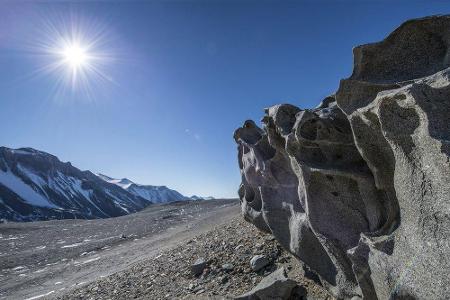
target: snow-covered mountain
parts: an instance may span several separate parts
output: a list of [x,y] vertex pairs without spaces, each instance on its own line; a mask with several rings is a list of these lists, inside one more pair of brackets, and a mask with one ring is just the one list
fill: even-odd
[[152,203],[135,193],[128,192],[117,183],[113,184],[102,180],[90,171],[81,171],[73,166],[69,162],[65,163],[60,161],[56,156],[30,148],[12,149],[0,146],[0,218],[11,220],[20,221],[72,218],[102,218],[119,216],[138,211]]
[[176,201],[191,200],[199,200],[187,197],[176,191],[164,186],[143,185],[135,183],[130,180],[126,178],[120,179],[115,179],[110,177],[103,174],[97,174],[98,177],[109,183],[115,184],[121,187],[134,195],[139,196],[150,201],[154,203],[159,203]]
[[112,178],[106,175],[98,173],[97,176],[107,182],[115,184],[121,187],[134,195],[139,196],[150,201],[154,203],[162,203],[175,201],[194,200],[210,200],[215,199],[212,197],[203,197],[195,195],[188,197],[183,195],[177,191],[169,188],[165,186],[158,186],[137,184],[130,180],[126,178],[118,179]]

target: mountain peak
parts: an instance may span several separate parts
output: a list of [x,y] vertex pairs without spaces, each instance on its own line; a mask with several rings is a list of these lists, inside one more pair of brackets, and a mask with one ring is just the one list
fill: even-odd
[[[143,198],[155,203],[160,203],[164,202],[177,201],[187,200],[192,199],[185,196],[175,190],[170,189],[166,186],[161,186],[145,185],[136,183],[128,179],[129,178],[115,179],[103,174],[95,174],[101,179],[110,183],[117,185],[131,193],[135,195]],[[201,198],[197,199],[201,201]]]
[[105,181],[109,181],[114,179],[104,174],[100,173],[94,173],[95,175]]
[[30,147],[24,147],[15,149],[2,146],[0,149],[8,152],[13,154],[20,155],[35,155],[50,156],[54,156],[46,152],[40,151]]
[[148,206],[150,202],[143,198],[128,192],[102,180],[97,180],[91,171],[82,171],[68,163],[61,162],[56,156],[30,148],[12,149],[0,146],[0,218],[18,221],[44,220],[56,218],[101,218],[119,216],[138,211]]
[[124,188],[124,189],[128,189],[132,184],[136,184],[134,182],[126,178],[121,178],[123,179],[118,180],[116,184]]
[[101,179],[105,181],[119,186],[124,189],[128,189],[131,185],[136,184],[127,178],[117,179],[111,177],[101,173],[96,173],[95,175]]
[[123,178],[118,182],[125,184],[130,184],[135,183],[133,182],[127,178]]

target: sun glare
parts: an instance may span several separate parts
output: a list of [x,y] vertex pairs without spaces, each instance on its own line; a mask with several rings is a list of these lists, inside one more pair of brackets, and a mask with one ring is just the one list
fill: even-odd
[[62,100],[72,98],[94,100],[97,94],[106,90],[114,81],[108,73],[112,71],[112,65],[116,58],[114,50],[116,45],[107,24],[99,22],[99,20],[83,18],[73,15],[68,17],[61,15],[49,15],[42,19],[42,22],[32,39],[33,43],[31,50],[42,57],[39,62],[42,66],[33,73],[37,75],[43,74],[49,75],[54,84],[53,97]]
[[87,64],[89,55],[85,48],[75,43],[72,44],[63,49],[62,54],[63,59],[66,64],[73,69],[83,68]]

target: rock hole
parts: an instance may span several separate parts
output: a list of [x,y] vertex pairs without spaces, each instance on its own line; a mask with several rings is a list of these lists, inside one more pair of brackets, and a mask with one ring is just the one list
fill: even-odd
[[329,175],[326,175],[326,177],[329,181],[333,181],[334,180],[333,176]]
[[334,191],[335,192],[331,192],[332,195],[336,197],[339,196],[339,193]]
[[251,203],[255,198],[255,192],[254,192],[252,187],[249,187],[245,186],[245,192],[244,197],[247,202]]

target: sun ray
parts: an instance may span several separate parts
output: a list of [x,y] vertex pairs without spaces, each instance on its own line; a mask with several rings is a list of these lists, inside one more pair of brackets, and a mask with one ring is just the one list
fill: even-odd
[[111,77],[107,73],[116,58],[111,48],[109,32],[106,25],[96,20],[81,19],[73,14],[66,18],[60,14],[47,15],[42,20],[41,26],[37,26],[38,31],[33,37],[30,49],[31,54],[37,57],[41,65],[33,72],[32,76],[52,76],[54,85],[54,97],[66,99],[70,97],[82,98],[90,100],[94,99],[93,91],[97,91],[101,85],[113,83]]

